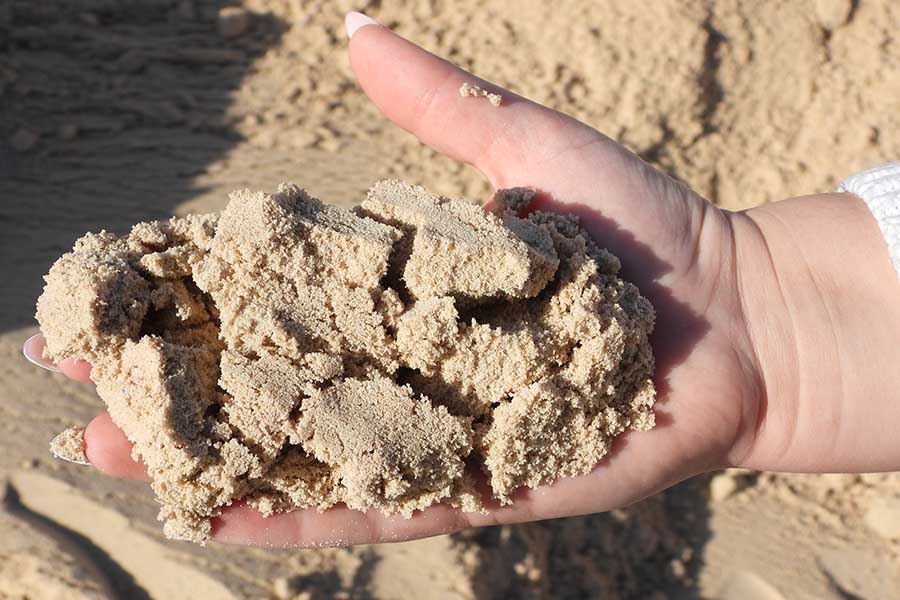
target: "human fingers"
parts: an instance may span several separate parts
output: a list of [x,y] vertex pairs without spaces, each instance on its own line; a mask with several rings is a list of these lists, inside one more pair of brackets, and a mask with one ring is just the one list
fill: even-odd
[[135,460],[132,456],[132,444],[121,430],[112,420],[108,413],[104,412],[93,419],[84,431],[85,454],[92,465],[106,474],[114,477],[137,480],[150,481],[144,464]]

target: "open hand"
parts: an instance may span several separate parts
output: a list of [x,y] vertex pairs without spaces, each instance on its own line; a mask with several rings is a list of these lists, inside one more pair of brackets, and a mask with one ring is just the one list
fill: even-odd
[[[478,168],[495,189],[526,186],[538,189],[537,208],[575,213],[598,242],[622,259],[624,278],[635,283],[657,309],[657,324],[651,341],[657,361],[657,427],[649,432],[626,434],[615,441],[612,453],[589,474],[536,489],[517,492],[513,505],[493,508],[486,514],[467,514],[443,505],[433,506],[410,519],[337,507],[322,513],[309,509],[265,518],[247,506],[230,506],[213,524],[213,539],[228,543],[265,546],[312,546],[400,541],[488,525],[519,522],[599,512],[630,504],[695,474],[744,462],[755,454],[761,425],[772,416],[766,405],[768,368],[760,363],[759,343],[748,324],[748,304],[741,294],[747,280],[738,267],[746,248],[736,240],[736,230],[759,232],[746,215],[722,211],[589,126],[484,81],[423,50],[381,26],[367,23],[352,13],[348,17],[351,65],[364,91],[388,119],[442,153]],[[93,466],[113,476],[146,480],[146,470],[131,459],[131,444],[105,413],[94,419],[84,434],[86,454]],[[503,95],[498,108],[485,100],[460,97],[459,88],[465,82]],[[89,383],[90,364],[66,360],[58,366],[67,377]],[[763,279],[769,272],[756,270]]]

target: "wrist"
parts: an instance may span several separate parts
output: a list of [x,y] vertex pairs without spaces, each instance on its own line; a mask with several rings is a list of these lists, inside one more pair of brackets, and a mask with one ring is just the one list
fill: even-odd
[[772,445],[767,434],[771,432],[773,412],[770,412],[770,399],[774,396],[779,398],[792,397],[797,393],[798,346],[789,302],[785,296],[783,273],[779,272],[769,239],[772,235],[765,216],[751,210],[731,214],[735,241],[735,264],[737,287],[741,310],[740,325],[743,329],[747,347],[748,367],[757,383],[753,391],[754,395],[748,399],[749,408],[726,458],[727,467],[764,468],[756,462],[762,447]]
[[734,215],[738,279],[746,327],[762,384],[754,421],[744,425],[729,458],[734,465],[763,469],[809,471],[855,471],[900,468],[900,455],[892,433],[900,423],[895,407],[899,397],[900,286],[879,229],[863,201],[847,194],[825,194],[782,201]]

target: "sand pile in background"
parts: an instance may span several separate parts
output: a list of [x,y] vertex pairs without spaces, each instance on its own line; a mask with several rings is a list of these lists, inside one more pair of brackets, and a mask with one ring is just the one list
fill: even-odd
[[[611,0],[602,2],[569,2],[564,8],[542,3],[489,2],[472,13],[451,3],[386,3],[371,15],[423,46],[502,86],[589,123],[666,170],[718,204],[735,208],[833,188],[843,177],[887,157],[900,156],[900,115],[892,109],[900,91],[900,80],[892,74],[900,65],[890,24],[900,21],[900,7],[888,1],[812,0],[764,6],[735,0],[683,3],[676,0],[639,4]],[[320,148],[337,151],[374,134],[385,137],[377,146],[394,158],[387,174],[414,181],[435,182],[439,193],[484,197],[489,192],[480,174],[422,147],[403,132],[386,127],[377,110],[358,92],[344,55],[330,50],[341,41],[340,11],[361,8],[352,2],[320,3],[321,13],[285,0],[250,0],[246,6],[283,15],[294,27],[279,49],[263,55],[227,113],[251,144],[267,148]],[[270,74],[289,57],[295,57],[289,78],[277,79]],[[298,133],[285,136],[285,127]]]
[[494,1],[357,3],[325,0],[251,0],[221,22],[213,1],[155,0],[124,4],[113,0],[0,2],[0,247],[4,292],[0,300],[0,412],[0,468],[32,515],[44,515],[54,535],[24,548],[4,535],[1,556],[28,554],[36,572],[65,574],[55,539],[95,545],[88,563],[103,552],[120,570],[113,585],[125,597],[229,597],[303,597],[572,598],[652,598],[717,597],[722,589],[766,585],[786,598],[896,597],[899,548],[891,506],[900,496],[900,474],[829,478],[732,472],[696,479],[626,510],[558,522],[498,528],[400,545],[278,553],[210,546],[201,550],[160,540],[153,497],[145,484],[112,480],[47,458],[45,443],[66,426],[85,423],[104,406],[92,390],[25,365],[18,352],[23,339],[34,332],[33,307],[49,265],[85,231],[127,232],[132,223],[194,212],[218,211],[232,188],[273,189],[279,181],[301,180],[311,193],[350,206],[361,201],[370,182],[389,176],[421,182],[443,195],[487,198],[489,191],[478,173],[436,155],[384,121],[351,79],[341,21],[343,10],[363,10],[426,47],[501,85],[587,121],[726,207],[739,208],[795,194],[829,190],[847,173],[900,157],[900,115],[892,108],[900,94],[897,35],[900,5],[890,0],[807,0],[789,3],[572,1],[562,9],[553,4]]

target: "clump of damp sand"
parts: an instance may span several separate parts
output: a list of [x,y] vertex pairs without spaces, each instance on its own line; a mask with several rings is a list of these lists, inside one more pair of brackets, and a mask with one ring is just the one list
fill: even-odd
[[493,215],[466,201],[437,197],[396,180],[377,183],[359,208],[347,210],[324,204],[293,185],[281,185],[275,194],[239,190],[222,213],[136,224],[128,235],[86,234],[52,266],[36,309],[49,359],[79,358],[93,363],[92,378],[113,419],[134,444],[134,457],[146,463],[168,536],[202,542],[210,537],[210,518],[240,498],[266,514],[301,508],[325,509],[337,503],[405,515],[442,501],[471,512],[484,509],[475,481],[485,476],[495,500],[508,504],[515,490],[589,472],[607,453],[615,435],[653,427],[653,358],[648,339],[654,320],[653,309],[633,285],[618,278],[619,260],[592,240],[571,216],[538,212],[520,216],[534,194],[524,189],[500,191]]
[[502,95],[495,93],[491,93],[477,85],[464,82],[459,89],[459,94],[463,97],[474,97],[472,98],[482,97],[487,98],[490,103],[495,107],[499,107],[502,101]]

